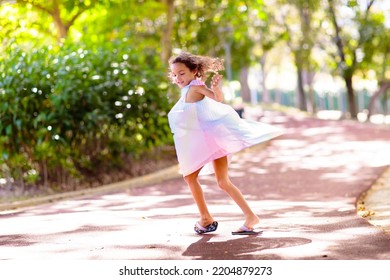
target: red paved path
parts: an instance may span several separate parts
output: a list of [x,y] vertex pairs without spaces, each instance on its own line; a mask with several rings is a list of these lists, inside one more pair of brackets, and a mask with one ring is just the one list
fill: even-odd
[[238,208],[223,192],[218,189],[212,176],[204,177],[202,181],[211,212],[221,225],[216,233],[200,236],[194,234],[193,225],[197,219],[197,209],[182,178],[173,179],[144,187],[81,199],[73,199],[33,207],[12,213],[0,212],[0,259],[136,259],[301,259],[390,259],[390,236],[361,218],[356,213],[355,203],[361,193],[368,189],[390,163],[390,129],[382,127],[352,122],[327,121],[297,116],[286,116],[279,113],[267,113],[261,121],[270,122],[285,128],[285,134],[272,142],[264,149],[257,147],[247,150],[236,156],[230,167],[231,178],[247,197],[251,205],[262,218],[263,235],[255,237],[232,236],[230,232],[241,224],[243,219]]

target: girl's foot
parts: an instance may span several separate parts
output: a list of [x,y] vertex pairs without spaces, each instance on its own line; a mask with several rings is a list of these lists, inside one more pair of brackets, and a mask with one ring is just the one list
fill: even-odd
[[232,232],[232,235],[258,235],[262,233],[262,230],[256,229],[257,230],[248,228],[247,227],[243,225],[244,226],[241,226],[239,230],[235,231]]
[[260,219],[257,215],[253,214],[252,216],[246,218],[245,222],[243,226],[249,229],[253,229],[258,223],[259,225]]
[[255,227],[260,221],[259,217],[254,214],[251,216],[246,218],[244,225],[243,225],[238,229],[237,230],[232,232],[233,235],[257,235],[262,233],[262,231],[257,229],[257,230],[254,229]]
[[211,217],[207,217],[209,218],[201,218],[197,223],[197,225],[200,225],[202,227],[206,227],[213,223],[214,221],[215,220]]

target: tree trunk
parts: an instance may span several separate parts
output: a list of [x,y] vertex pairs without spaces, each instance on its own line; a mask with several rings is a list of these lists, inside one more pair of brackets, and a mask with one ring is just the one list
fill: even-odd
[[357,117],[357,113],[355,96],[353,87],[352,82],[352,75],[344,75],[345,85],[346,83],[347,92],[348,106],[351,117],[351,118],[356,119]]
[[303,82],[303,71],[301,63],[298,60],[298,58],[296,58],[297,74],[297,81],[298,99],[298,105],[300,110],[307,111],[306,95],[305,94]]
[[48,181],[48,177],[47,162],[46,160],[42,160],[42,164],[43,178],[43,185],[45,190],[47,190],[49,186]]
[[374,106],[376,101],[381,95],[385,94],[388,89],[390,89],[390,81],[385,81],[381,83],[380,87],[374,94],[371,98],[369,104],[368,109],[368,113],[367,120],[369,120],[372,115],[374,110]]
[[248,83],[248,75],[249,69],[248,67],[244,67],[240,69],[240,76],[241,92],[241,96],[244,102],[251,102],[251,98],[250,89]]
[[21,167],[20,169],[18,166],[17,171],[20,181],[19,181],[22,192],[23,194],[25,191],[25,183],[23,175],[23,171]]
[[166,3],[167,9],[167,22],[162,35],[162,45],[161,58],[164,63],[167,63],[171,55],[172,49],[172,36],[174,24],[174,0],[164,0],[165,5]]
[[[347,91],[348,105],[351,117],[351,118],[356,119],[357,117],[356,104],[353,86],[352,81],[356,59],[356,55],[355,54],[353,64],[346,69],[342,69],[343,75],[346,85]],[[346,61],[346,57],[344,48],[344,44],[341,37],[341,29],[337,21],[333,0],[328,0],[329,7],[329,11],[331,15],[332,22],[334,26],[335,30],[335,41],[339,55],[341,62],[338,64],[346,66],[347,65]]]
[[68,29],[61,18],[60,11],[60,9],[56,0],[55,3],[56,6],[54,6],[51,15],[53,18],[57,31],[57,41],[59,41],[59,42],[63,39],[67,37]]
[[262,102],[266,103],[270,103],[270,97],[269,92],[266,86],[266,82],[267,74],[265,67],[266,61],[267,53],[264,53],[261,58],[260,60],[261,70],[262,79],[261,79],[262,97]]
[[306,84],[308,85],[309,89],[308,93],[309,97],[308,107],[308,111],[313,114],[316,112],[315,91],[314,93],[313,83],[315,75],[315,73],[310,71],[306,71],[305,75],[306,77]]

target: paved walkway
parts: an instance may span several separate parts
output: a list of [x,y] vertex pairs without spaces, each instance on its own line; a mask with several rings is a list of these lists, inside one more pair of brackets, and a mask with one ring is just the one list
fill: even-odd
[[110,193],[93,195],[34,206],[14,211],[0,212],[0,259],[135,259],[267,259],[271,260],[346,259],[390,259],[390,236],[381,229],[372,225],[356,213],[356,202],[363,192],[369,189],[390,164],[390,129],[382,127],[346,121],[328,121],[309,118],[299,115],[287,115],[266,111],[261,121],[273,123],[285,129],[284,135],[272,141],[265,147],[260,146],[249,149],[235,156],[230,168],[230,174],[233,181],[242,191],[255,211],[261,216],[264,233],[260,236],[232,236],[229,232],[241,225],[243,218],[238,208],[216,185],[213,176],[206,176],[201,180],[211,211],[220,224],[218,232],[201,236],[194,234],[193,226],[197,219],[197,209],[183,180],[171,169],[163,176],[170,179],[155,182],[139,188],[132,186],[110,189]]

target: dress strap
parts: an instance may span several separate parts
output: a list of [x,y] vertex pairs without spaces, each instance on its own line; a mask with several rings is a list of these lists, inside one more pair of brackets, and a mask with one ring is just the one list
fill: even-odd
[[193,85],[198,86],[202,86],[206,84],[202,81],[197,79],[196,80],[192,80],[189,84],[189,86]]

